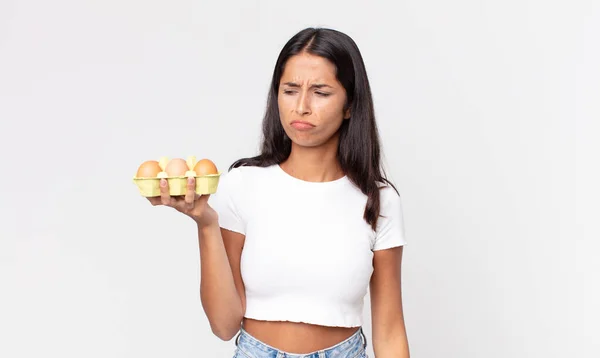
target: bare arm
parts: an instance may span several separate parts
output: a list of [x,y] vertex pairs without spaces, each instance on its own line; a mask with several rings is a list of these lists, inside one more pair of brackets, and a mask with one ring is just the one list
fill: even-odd
[[377,358],[410,358],[409,348],[403,313],[401,286],[401,267],[403,247],[396,247],[390,249],[375,251],[374,260],[374,272],[370,282],[373,343],[374,353]]
[[245,297],[239,271],[239,264],[244,238],[241,234],[221,229],[216,224],[204,228],[198,227],[201,269],[201,281],[200,285],[201,301],[212,330],[215,335],[223,340],[231,340],[239,330],[245,309]]
[[218,222],[218,214],[207,203],[209,195],[198,195],[194,192],[195,182],[192,177],[188,182],[186,197],[173,197],[169,195],[168,184],[166,180],[161,180],[160,197],[152,197],[147,199],[154,205],[163,205],[171,207],[193,219],[197,223],[200,258],[200,265],[201,273],[200,292],[202,305],[214,334],[223,340],[231,340],[239,330],[245,309],[245,295],[239,267],[240,259],[245,236],[228,230],[220,229]]

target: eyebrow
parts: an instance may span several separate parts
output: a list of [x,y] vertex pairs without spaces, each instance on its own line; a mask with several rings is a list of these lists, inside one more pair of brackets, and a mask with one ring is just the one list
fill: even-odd
[[[332,88],[333,88],[332,86],[325,84],[315,84],[311,85],[311,88],[318,88],[318,89],[327,87]],[[286,86],[298,88],[301,87],[298,83],[292,82],[287,82],[283,83],[283,85],[288,85]]]

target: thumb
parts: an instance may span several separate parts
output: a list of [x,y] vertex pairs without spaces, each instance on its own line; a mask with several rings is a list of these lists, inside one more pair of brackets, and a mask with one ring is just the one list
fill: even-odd
[[208,200],[210,196],[210,194],[196,194],[196,199],[195,197],[196,202],[202,203],[206,203]]

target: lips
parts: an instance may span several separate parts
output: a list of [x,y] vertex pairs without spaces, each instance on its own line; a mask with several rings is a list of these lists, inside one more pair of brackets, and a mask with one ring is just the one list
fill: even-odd
[[307,130],[311,129],[315,127],[315,125],[305,121],[296,120],[291,122],[291,126],[296,129],[299,130]]

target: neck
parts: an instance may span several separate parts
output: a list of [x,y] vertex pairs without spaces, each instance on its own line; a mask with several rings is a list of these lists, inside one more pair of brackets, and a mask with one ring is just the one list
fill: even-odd
[[337,159],[338,141],[331,141],[321,146],[315,147],[303,147],[292,143],[291,153],[287,160],[281,163],[280,167],[289,174],[301,180],[312,182],[324,182],[336,180],[342,178],[344,174]]

